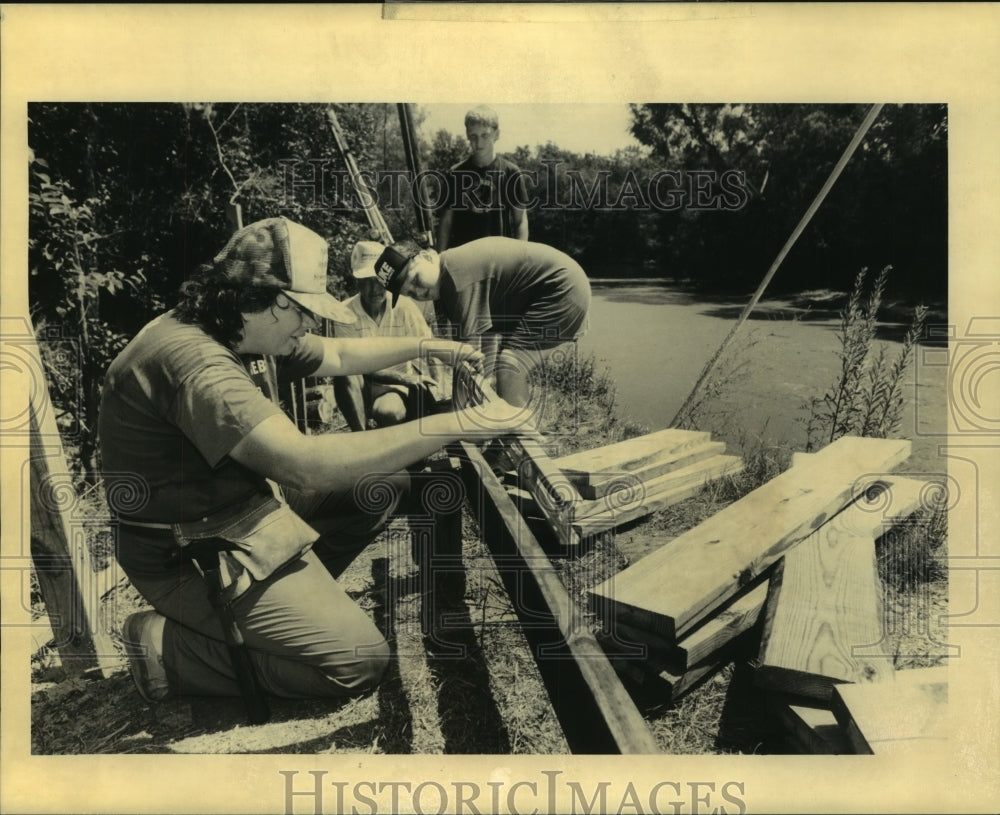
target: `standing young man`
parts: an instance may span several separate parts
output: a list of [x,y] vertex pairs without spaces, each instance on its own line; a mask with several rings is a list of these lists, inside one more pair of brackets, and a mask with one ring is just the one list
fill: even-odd
[[487,106],[481,105],[470,110],[465,117],[466,134],[471,150],[469,157],[450,168],[448,196],[440,217],[436,247],[441,251],[487,236],[504,236],[526,241],[528,237],[528,219],[524,207],[527,200],[526,188],[520,169],[510,161],[495,154],[495,146],[500,134],[497,113]]

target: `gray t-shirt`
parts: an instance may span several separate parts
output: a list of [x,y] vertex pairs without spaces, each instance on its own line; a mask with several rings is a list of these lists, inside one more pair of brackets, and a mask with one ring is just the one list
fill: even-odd
[[[106,489],[111,497],[117,487],[139,478],[148,494],[148,502],[132,511],[118,513],[141,520],[171,523],[195,520],[248,500],[256,494],[271,495],[271,489],[264,477],[236,462],[227,453],[263,420],[283,412],[260,390],[239,356],[209,336],[199,327],[179,322],[170,311],[147,324],[112,363],[105,377],[99,421],[99,434]],[[322,359],[318,341],[304,340],[292,361],[298,371],[315,372]]]
[[568,255],[548,245],[502,237],[486,237],[440,253],[441,283],[440,303],[444,312],[457,327],[460,339],[466,340],[490,332],[504,334],[504,344],[510,347],[547,348],[576,338],[585,331],[591,296],[589,280],[581,267]]

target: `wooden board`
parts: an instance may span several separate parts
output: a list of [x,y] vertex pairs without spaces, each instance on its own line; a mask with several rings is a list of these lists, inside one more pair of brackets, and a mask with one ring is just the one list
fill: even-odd
[[682,636],[742,588],[756,581],[788,548],[803,539],[851,501],[863,487],[879,479],[909,456],[911,445],[908,441],[842,437],[814,455],[812,459],[783,473],[658,550],[591,590],[596,605],[611,603],[620,618],[669,638]]
[[555,460],[556,464],[569,475],[575,475],[585,483],[594,483],[603,479],[605,472],[631,472],[644,468],[657,461],[693,449],[711,440],[708,432],[673,429],[666,429],[623,441],[561,457]]
[[[708,438],[689,441],[677,449],[647,450],[647,460],[640,465],[626,466],[616,469],[608,467],[600,471],[588,471],[565,466],[566,461],[578,461],[581,454],[553,460],[575,486],[581,498],[585,500],[596,500],[623,486],[647,483],[665,474],[714,456],[724,454],[726,445],[722,442],[712,442]],[[653,437],[659,434],[653,434],[629,441],[631,442],[649,438],[649,444],[654,444]]]
[[680,672],[707,659],[741,635],[755,626],[764,607],[768,589],[767,581],[755,587],[700,626],[692,631],[679,641],[670,656],[670,660],[675,670]]
[[654,696],[666,703],[675,702],[711,675],[721,669],[728,662],[721,658],[716,661],[708,661],[683,672],[677,672],[664,668],[657,668],[647,662],[615,652],[609,648],[611,664],[622,677],[642,688],[647,693]]
[[724,454],[726,447],[724,442],[710,442],[700,444],[689,451],[656,461],[649,465],[632,471],[610,471],[599,474],[594,474],[593,483],[585,483],[570,471],[564,471],[576,487],[582,500],[598,500],[624,485],[647,483],[664,475],[681,469],[689,465]]
[[[574,548],[579,542],[572,528],[566,521],[568,508],[580,498],[575,486],[554,463],[537,438],[517,436],[507,436],[496,440],[513,461],[517,462],[518,480],[519,486],[531,492],[538,510],[545,518],[565,548]],[[459,410],[469,404],[481,404],[496,400],[498,396],[486,379],[467,362],[463,362],[454,369],[453,396],[455,407]]]
[[883,628],[881,593],[873,539],[842,532],[835,519],[805,541],[788,552],[772,574],[762,635],[761,653],[754,679],[759,686],[827,701],[836,682],[878,682],[893,671],[889,656],[857,656],[854,648],[868,647],[880,641]]
[[753,645],[754,632],[748,631],[731,641],[711,655],[711,657],[682,671],[677,671],[651,663],[626,649],[621,650],[611,642],[608,647],[612,664],[619,673],[651,695],[664,702],[674,703],[743,653]]
[[898,671],[883,683],[838,685],[834,690],[831,705],[836,719],[842,725],[855,752],[863,754],[896,754],[943,745],[947,739],[947,718],[948,684],[946,666]]
[[735,475],[743,469],[743,460],[733,456],[718,456],[707,461],[692,466],[698,468],[675,481],[667,477],[657,485],[641,492],[638,497],[623,506],[613,508],[582,518],[576,516],[579,504],[568,510],[569,518],[564,521],[572,529],[575,540],[581,540],[646,516],[697,495],[709,481],[728,475]]
[[505,489],[473,445],[462,442],[455,448],[462,460],[462,478],[470,498],[469,503],[514,604],[553,705],[571,749],[576,753],[616,753],[647,754],[659,752],[651,732],[597,641],[586,626],[584,615],[573,601],[545,553],[508,496]]
[[517,461],[518,485],[531,493],[537,508],[556,535],[561,545],[568,550],[576,548],[581,542],[579,534],[570,523],[570,515],[573,506],[580,498],[574,485],[553,462],[537,440],[512,437],[504,440],[505,446],[509,448]]
[[[93,568],[90,550],[80,519],[72,513],[78,502],[64,452],[47,386],[44,381],[31,393],[29,405],[29,492],[30,530],[28,534],[32,563],[62,666],[70,674],[80,674],[95,668],[106,678],[120,667],[120,659],[101,619],[97,574]],[[33,336],[25,350],[33,357],[36,372],[44,368]]]
[[761,640],[761,649],[754,680],[762,687],[820,700],[829,700],[835,682],[878,682],[893,671],[890,657],[875,647],[883,641],[884,629],[881,583],[877,568],[874,539],[885,526],[916,511],[926,482],[890,476],[882,493],[859,499],[814,532],[810,537],[787,551],[771,576]]
[[615,482],[605,496],[596,500],[580,500],[574,503],[569,513],[572,523],[596,516],[605,516],[618,523],[622,523],[621,518],[628,516],[630,520],[635,518],[634,511],[643,511],[655,503],[657,496],[688,486],[703,486],[706,482],[742,470],[743,460],[737,456],[716,455],[644,482],[630,479]]
[[648,660],[651,666],[658,671],[664,670],[681,675],[689,668],[707,660],[757,623],[766,600],[768,588],[765,582],[738,598],[728,606],[675,644],[668,641],[652,632],[617,621],[612,623],[607,636],[620,641],[624,646],[641,645],[646,647]]
[[795,745],[805,754],[833,755],[850,754],[854,752],[844,730],[831,711],[825,708],[792,703],[779,695],[769,695],[767,701],[767,710],[784,728]]
[[620,488],[599,499],[591,501],[582,500],[571,481],[554,464],[537,443],[529,440],[509,440],[509,444],[519,459],[517,484],[532,495],[538,510],[555,533],[561,545],[568,550],[576,549],[584,539],[645,516],[697,494],[709,480],[739,472],[743,466],[742,460],[735,456],[715,456],[664,475],[648,484],[617,484]]

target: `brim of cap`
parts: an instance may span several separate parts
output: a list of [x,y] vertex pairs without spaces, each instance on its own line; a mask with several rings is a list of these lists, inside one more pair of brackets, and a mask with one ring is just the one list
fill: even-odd
[[328,293],[307,293],[285,290],[284,294],[302,306],[320,317],[344,324],[352,324],[356,322],[355,314],[346,306]]
[[352,271],[352,276],[356,279],[376,278],[376,272],[374,266],[374,260],[372,263]]

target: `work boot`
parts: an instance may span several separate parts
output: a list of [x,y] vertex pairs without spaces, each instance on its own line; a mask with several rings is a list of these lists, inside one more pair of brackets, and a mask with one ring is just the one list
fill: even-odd
[[131,615],[125,620],[122,632],[127,656],[129,657],[131,675],[142,698],[149,703],[160,701],[171,695],[162,656],[164,631],[166,618],[154,611],[145,611]]

